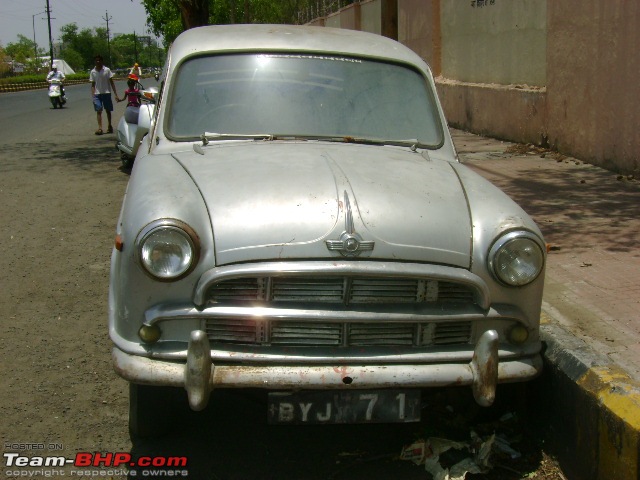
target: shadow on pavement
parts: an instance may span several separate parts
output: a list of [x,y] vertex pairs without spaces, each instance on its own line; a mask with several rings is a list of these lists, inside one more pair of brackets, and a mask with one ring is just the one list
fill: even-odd
[[474,160],[463,162],[490,180],[515,200],[539,225],[547,242],[577,251],[589,248],[595,244],[603,245],[608,251],[621,252],[633,250],[637,247],[637,233],[640,229],[640,221],[637,215],[637,206],[640,201],[640,185],[621,179],[614,173],[577,161],[515,157],[489,160]]
[[[522,455],[518,460],[507,457],[491,457],[495,466],[489,473],[467,478],[514,480],[536,469],[543,456],[540,446],[533,442],[526,421],[527,385],[500,385],[497,404],[487,409],[477,406],[467,388],[435,389],[423,392],[422,422],[409,424],[279,426],[267,424],[266,393],[216,390],[208,409],[200,413],[186,411],[178,418],[179,428],[175,433],[158,439],[133,439],[132,457],[167,455],[187,457],[189,477],[205,480],[266,479],[427,479],[431,477],[423,467],[399,459],[402,448],[420,438],[437,437],[469,443],[471,429],[483,437],[495,433],[503,435]],[[441,464],[450,466],[469,454],[452,450],[441,456]]]

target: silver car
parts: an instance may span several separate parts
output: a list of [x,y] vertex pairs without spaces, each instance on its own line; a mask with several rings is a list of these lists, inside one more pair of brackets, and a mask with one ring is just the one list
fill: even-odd
[[498,383],[526,381],[541,371],[539,329],[546,251],[541,233],[529,216],[500,190],[459,163],[428,66],[413,51],[383,36],[348,30],[304,26],[244,25],[195,28],[178,36],[169,51],[151,129],[139,150],[121,210],[112,258],[109,300],[109,326],[116,372],[130,382],[130,429],[133,435],[154,434],[177,393],[184,396],[193,410],[205,409],[212,391],[218,388],[259,388],[268,390],[268,420],[275,423],[402,422],[419,420],[421,388],[469,385],[478,404],[491,405]]

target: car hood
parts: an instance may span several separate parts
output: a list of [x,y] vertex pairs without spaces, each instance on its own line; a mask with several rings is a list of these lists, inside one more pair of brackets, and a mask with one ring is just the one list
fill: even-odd
[[173,155],[194,181],[206,204],[211,220],[217,265],[240,262],[283,259],[350,258],[429,262],[469,268],[472,239],[470,215],[464,190],[454,170],[448,162],[432,160],[425,154],[398,147],[302,142],[277,142],[227,142]]

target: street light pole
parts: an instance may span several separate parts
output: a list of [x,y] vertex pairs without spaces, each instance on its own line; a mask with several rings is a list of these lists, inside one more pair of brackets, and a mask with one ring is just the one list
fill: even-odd
[[35,16],[41,15],[42,14],[47,12],[39,12],[39,13],[32,15],[33,33],[34,48],[34,52],[35,54],[34,59],[37,59],[38,55],[37,50],[37,46],[35,30]]

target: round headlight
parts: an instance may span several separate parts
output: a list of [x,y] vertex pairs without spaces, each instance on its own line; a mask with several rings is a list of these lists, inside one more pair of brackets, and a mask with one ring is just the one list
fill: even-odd
[[179,226],[171,224],[159,224],[145,230],[139,243],[139,252],[141,263],[148,273],[161,280],[171,280],[176,279],[188,272],[197,259],[194,241],[189,233]]
[[489,254],[490,267],[496,277],[502,282],[511,286],[524,286],[536,279],[542,270],[544,263],[544,254],[537,237],[528,232],[511,232],[500,238],[493,246]]

